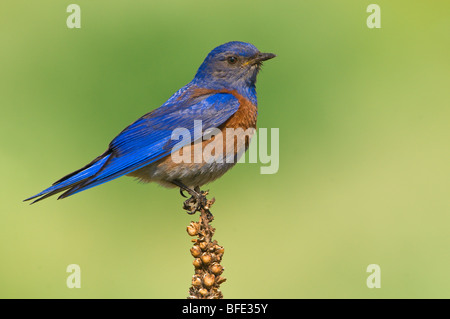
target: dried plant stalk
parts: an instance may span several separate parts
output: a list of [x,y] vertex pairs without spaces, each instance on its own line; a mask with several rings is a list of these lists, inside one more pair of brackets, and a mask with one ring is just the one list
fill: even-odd
[[[224,270],[221,264],[224,248],[218,244],[216,240],[212,240],[215,230],[210,224],[214,218],[209,209],[216,199],[209,200],[205,200],[199,207],[200,214],[200,218],[198,222],[191,222],[187,229],[188,235],[198,237],[192,240],[193,246],[190,250],[191,254],[194,258],[193,264],[195,268],[195,273],[192,278],[191,286],[189,290],[189,299],[222,299],[223,295],[219,288],[222,283],[227,280],[221,276]],[[207,195],[207,192],[202,192],[203,195]]]

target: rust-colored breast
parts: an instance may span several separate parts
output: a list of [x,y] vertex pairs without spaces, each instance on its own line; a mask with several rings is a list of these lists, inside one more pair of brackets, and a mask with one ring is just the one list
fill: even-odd
[[217,90],[198,88],[193,91],[191,95],[192,98],[200,97],[200,96],[208,94],[225,93],[232,94],[239,102],[239,109],[224,123],[219,127],[221,128],[225,127],[232,128],[241,128],[245,130],[249,128],[256,128],[257,114],[257,107],[249,100],[244,97],[238,93],[234,90],[226,90],[228,89]]
[[[211,139],[202,141],[201,149],[203,149],[218,138],[222,138],[223,155],[226,156],[231,154],[235,155],[247,149],[249,145],[250,139],[256,129],[257,115],[257,108],[247,99],[233,90],[216,90],[197,88],[191,95],[192,99],[200,96],[208,94],[224,93],[231,94],[239,101],[239,108],[231,117],[218,127],[222,132],[222,136],[213,136]],[[168,169],[173,169],[177,166],[186,166],[186,168],[191,169],[205,161],[205,158],[201,159],[195,158],[194,154],[198,154],[199,153],[194,151],[194,142],[190,146],[186,146],[178,151],[180,156],[182,156],[186,147],[190,148],[191,159],[190,163],[176,163],[172,162],[171,155],[159,161],[161,165],[165,165]],[[234,129],[234,131],[227,130],[228,129]],[[233,143],[233,147],[228,147]]]
[[[239,101],[239,109],[231,117],[218,127],[222,131],[223,137],[223,144],[225,148],[227,139],[229,144],[231,139],[235,139],[234,146],[234,153],[238,152],[240,145],[244,145],[246,150],[249,145],[249,138],[253,134],[248,134],[249,130],[250,129],[256,130],[257,116],[257,107],[247,99],[234,90],[223,89],[221,90],[216,90],[197,88],[192,95],[193,98],[208,94],[224,93],[231,94]],[[227,136],[226,131],[227,128],[236,130],[240,129],[246,132],[247,134],[237,134],[237,136]],[[202,146],[204,147],[215,139],[213,137],[212,139],[204,141]],[[245,143],[239,142],[236,140],[240,138],[245,139]],[[224,153],[228,153],[230,151],[225,152],[224,148]]]
[[223,90],[223,93],[227,93],[231,94],[237,98],[239,102],[239,108],[236,113],[231,116],[222,126],[228,128],[241,128],[245,130],[249,128],[256,128],[257,116],[257,107],[247,99],[242,96],[235,91]]

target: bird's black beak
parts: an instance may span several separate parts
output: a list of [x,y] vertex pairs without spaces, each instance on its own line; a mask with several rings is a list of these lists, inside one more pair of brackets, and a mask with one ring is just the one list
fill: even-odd
[[273,58],[277,56],[276,55],[272,53],[258,53],[256,57],[255,58],[255,62],[260,62],[268,60]]
[[258,53],[247,62],[246,64],[250,64],[252,65],[257,64],[261,64],[261,62],[274,58],[276,55],[272,53]]

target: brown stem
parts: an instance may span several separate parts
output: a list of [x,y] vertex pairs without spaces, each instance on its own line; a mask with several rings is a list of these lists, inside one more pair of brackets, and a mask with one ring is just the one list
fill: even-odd
[[[224,270],[220,263],[225,249],[217,243],[217,241],[212,239],[215,229],[210,224],[214,218],[209,209],[214,203],[216,199],[208,200],[205,199],[199,207],[200,217],[198,222],[191,222],[187,229],[188,235],[198,237],[192,240],[194,246],[189,250],[194,258],[193,264],[195,268],[195,273],[192,278],[191,286],[189,290],[189,299],[222,299],[223,295],[219,288],[226,279],[220,276]],[[202,195],[206,196],[208,192],[202,192]]]

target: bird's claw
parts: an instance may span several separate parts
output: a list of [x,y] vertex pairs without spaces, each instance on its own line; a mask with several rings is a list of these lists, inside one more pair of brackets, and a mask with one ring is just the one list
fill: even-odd
[[207,201],[206,196],[208,193],[208,191],[202,191],[197,188],[195,188],[196,194],[193,194],[190,198],[185,201],[184,202],[183,209],[185,209],[186,210],[188,214],[194,214],[198,211],[199,211],[203,208],[207,208]]
[[209,195],[209,190],[205,191],[200,190],[200,186],[196,186],[192,189],[188,187],[178,180],[175,180],[171,182],[176,186],[180,187],[180,193],[183,197],[187,198],[184,193],[184,191],[188,192],[191,196],[191,197],[184,201],[183,208],[189,214],[194,214],[198,211],[205,211],[209,212],[209,207],[214,203],[214,199],[210,200],[207,200],[206,195]]
[[182,188],[180,188],[180,193],[182,197],[187,198],[187,197],[184,193]]

